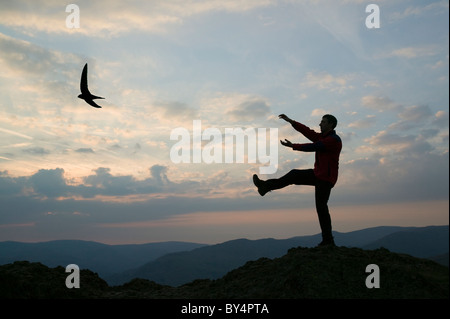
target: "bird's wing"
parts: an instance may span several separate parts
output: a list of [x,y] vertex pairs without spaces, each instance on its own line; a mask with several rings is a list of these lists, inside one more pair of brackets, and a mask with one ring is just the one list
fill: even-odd
[[97,104],[92,100],[90,99],[85,99],[86,103],[87,103],[92,106],[96,108],[103,108]]
[[87,72],[87,63],[86,63],[83,69],[81,77],[80,86],[81,93],[84,95],[90,95],[90,93],[88,89]]

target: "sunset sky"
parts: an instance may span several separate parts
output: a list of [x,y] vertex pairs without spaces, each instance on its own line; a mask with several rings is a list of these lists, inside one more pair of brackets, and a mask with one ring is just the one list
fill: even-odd
[[[62,239],[91,240],[110,244],[170,241],[174,240],[213,243],[239,238],[283,238],[320,233],[311,186],[292,186],[260,197],[251,180],[255,172],[263,179],[280,177],[292,169],[313,168],[314,153],[296,152],[282,146],[278,141],[285,138],[297,143],[309,142],[278,116],[282,113],[318,131],[322,114],[331,113],[338,118],[337,132],[343,141],[339,179],[331,194],[330,209],[334,230],[344,232],[382,225],[416,226],[447,225],[449,221],[449,1],[259,0],[78,1],[80,28],[69,28],[66,24],[66,1],[0,1],[0,241],[12,240],[29,242]],[[278,129],[277,155],[278,168],[274,174],[260,174],[261,160],[254,163],[175,163],[169,154],[178,140],[171,139],[171,133],[179,127],[193,133],[193,121],[201,121],[201,131],[211,128],[225,135],[226,128]],[[89,67],[88,79],[91,92],[106,98],[97,102],[103,107],[96,110],[78,98],[80,75],[85,62]],[[379,6],[380,28],[366,28],[366,7],[370,2]]]

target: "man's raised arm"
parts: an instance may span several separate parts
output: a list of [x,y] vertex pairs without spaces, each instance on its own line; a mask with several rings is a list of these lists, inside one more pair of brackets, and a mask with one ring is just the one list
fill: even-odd
[[289,118],[289,117],[284,114],[280,114],[278,118],[283,119],[288,122],[292,125],[294,129],[301,133],[307,138],[313,142],[315,142],[319,139],[321,138],[321,134],[316,132],[305,125],[298,122]]

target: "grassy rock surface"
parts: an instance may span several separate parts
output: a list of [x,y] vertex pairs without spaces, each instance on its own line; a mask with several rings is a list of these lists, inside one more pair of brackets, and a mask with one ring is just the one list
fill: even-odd
[[[21,262],[0,266],[0,298],[126,298],[140,299],[144,298],[185,299],[257,298],[278,299],[308,298],[315,299],[358,299],[449,298],[449,269],[432,261],[390,252],[385,249],[367,250],[343,247],[323,248],[305,248],[299,247],[290,249],[286,255],[273,259],[263,258],[249,262],[216,280],[199,279],[187,284],[177,287],[162,285],[143,279],[135,279],[123,285],[111,287],[95,273],[88,270],[80,270],[80,289],[69,289],[64,285],[68,274],[63,267],[49,268],[39,263]],[[371,273],[365,271],[368,264],[376,264],[379,268],[380,288],[367,289],[366,280]]]

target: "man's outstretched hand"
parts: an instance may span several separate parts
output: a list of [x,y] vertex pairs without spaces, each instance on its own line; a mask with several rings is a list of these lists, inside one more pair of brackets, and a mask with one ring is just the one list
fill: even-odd
[[293,148],[291,147],[293,147],[293,143],[286,139],[285,140],[285,141],[280,140],[280,143],[284,146]]
[[[293,146],[292,142],[288,141],[290,140],[285,139],[284,141],[280,140],[280,142],[283,146],[290,147],[292,148]],[[292,124],[293,122],[293,120],[288,117],[288,116],[284,114],[280,114],[279,117],[279,118],[284,120]]]
[[279,118],[284,120],[292,124],[293,120],[288,117],[288,116],[284,114],[280,114],[279,117]]

